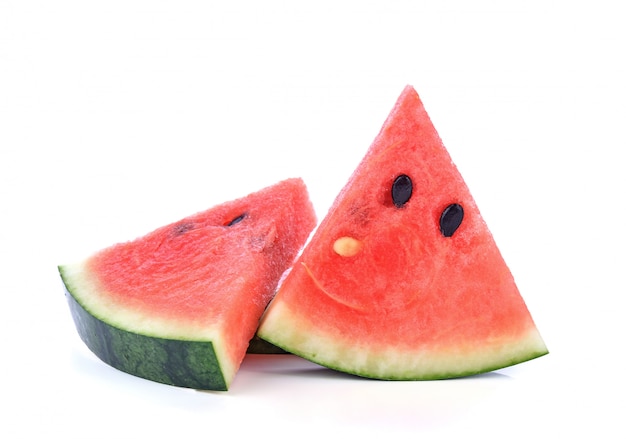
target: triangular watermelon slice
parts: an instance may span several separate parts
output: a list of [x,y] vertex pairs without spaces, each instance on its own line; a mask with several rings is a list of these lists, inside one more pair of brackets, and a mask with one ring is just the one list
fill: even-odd
[[227,390],[235,375],[258,326],[259,320],[285,270],[290,267],[317,221],[304,183],[299,179],[289,179],[239,199],[225,203],[158,229],[134,241],[118,244],[98,252],[80,263],[60,266],[59,270],[68,292],[69,304],[79,335],[90,349],[105,362],[125,372],[158,382],[199,389]]
[[513,278],[462,177],[453,163],[430,120],[418,95],[411,86],[407,86],[363,159],[335,201],[284,281],[261,321],[258,336],[282,348],[317,363],[352,374],[381,379],[413,380],[458,377],[494,370],[538,357],[547,353],[546,347],[517,288]]

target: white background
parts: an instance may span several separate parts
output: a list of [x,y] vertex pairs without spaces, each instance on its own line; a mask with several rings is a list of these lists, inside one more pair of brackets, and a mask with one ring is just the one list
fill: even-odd
[[[7,438],[204,437],[245,432],[260,437],[331,436],[342,432],[369,437],[449,437],[461,433],[489,437],[624,437],[624,321],[624,159],[626,107],[624,15],[618,1],[440,2],[402,1],[316,2],[262,1],[0,1],[0,259],[2,303],[0,310],[1,436]],[[189,214],[293,176],[304,178],[320,218],[361,158],[405,85],[414,84],[458,167],[464,175],[515,277],[551,353],[539,359],[477,378],[437,382],[379,382],[348,377],[292,357],[247,357],[229,392],[200,392],[160,385],[123,374],[97,361],[76,336],[56,267],[114,243],[130,239]]]

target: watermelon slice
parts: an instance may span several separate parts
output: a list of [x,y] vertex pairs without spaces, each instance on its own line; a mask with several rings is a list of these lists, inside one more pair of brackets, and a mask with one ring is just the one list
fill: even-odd
[[505,262],[466,185],[442,143],[425,110],[419,96],[411,86],[407,86],[371,146],[304,249],[262,318],[258,336],[285,350],[327,367],[361,376],[393,380],[439,379],[471,375],[501,368],[545,355],[547,350]]
[[278,283],[285,270],[290,267],[317,221],[304,183],[299,179],[289,179],[240,199],[225,203],[158,229],[136,240],[115,245],[98,252],[80,263],[60,266],[59,270],[66,289],[72,315],[80,337],[99,358],[117,369],[157,382],[199,389],[228,390],[257,328],[261,315],[275,292]]

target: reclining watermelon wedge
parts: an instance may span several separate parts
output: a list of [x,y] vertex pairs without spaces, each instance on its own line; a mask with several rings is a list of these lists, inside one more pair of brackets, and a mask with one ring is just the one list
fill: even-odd
[[393,380],[420,380],[459,377],[495,370],[547,354],[547,350],[506,264],[465,183],[441,141],[414,89],[407,85],[378,135],[284,280],[261,321],[258,335],[276,346],[327,367],[365,377]]
[[264,310],[269,302],[284,271],[290,267],[317,221],[304,184],[301,179],[288,179],[240,199],[225,203],[158,229],[136,240],[115,245],[100,251],[80,263],[60,266],[59,270],[67,290],[70,308],[78,333],[87,346],[103,361],[122,371],[157,382],[198,389],[227,390],[238,370]]

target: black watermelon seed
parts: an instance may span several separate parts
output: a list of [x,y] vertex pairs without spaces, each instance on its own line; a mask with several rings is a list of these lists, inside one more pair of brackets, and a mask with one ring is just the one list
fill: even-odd
[[240,222],[246,217],[246,213],[244,213],[236,217],[226,224],[227,228],[228,227],[232,226]]
[[173,232],[174,236],[178,236],[184,234],[190,230],[194,229],[194,224],[191,222],[182,222],[182,223],[175,224],[173,228]]
[[392,199],[395,206],[399,208],[409,201],[410,197],[411,198],[413,186],[410,177],[404,174],[400,174],[394,181],[391,190]]
[[464,211],[461,205],[455,203],[447,206],[444,210],[440,218],[440,230],[444,237],[451,237],[460,225],[463,219],[464,215]]

